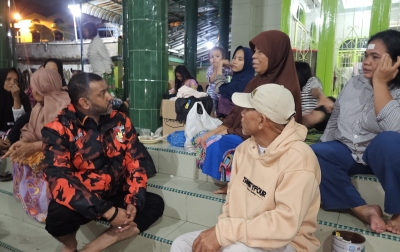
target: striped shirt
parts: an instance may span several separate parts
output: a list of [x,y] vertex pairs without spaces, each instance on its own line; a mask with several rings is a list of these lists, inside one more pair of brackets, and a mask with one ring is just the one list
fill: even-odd
[[[213,65],[209,66],[206,73],[206,77],[209,82],[209,86],[206,91],[208,94],[213,100],[215,110],[217,102],[218,101],[218,97],[216,93],[215,92],[215,84],[211,82],[210,83],[210,78],[213,73]],[[222,73],[226,78],[233,75],[231,68],[222,67]]]
[[308,114],[312,112],[317,106],[318,102],[318,99],[314,98],[311,93],[314,88],[318,88],[322,91],[322,85],[318,78],[314,77],[311,77],[303,88],[301,92],[302,110],[302,114]]
[[384,131],[391,131],[400,132],[400,87],[390,86],[389,91],[393,98],[393,100],[387,103],[377,116],[375,115],[374,100],[374,95],[373,88],[368,80],[363,77],[363,75],[352,77],[337,98],[331,117],[321,138],[322,142],[337,140],[343,143],[352,151],[352,155],[355,161],[359,163],[365,164],[362,158],[365,149],[376,135]]

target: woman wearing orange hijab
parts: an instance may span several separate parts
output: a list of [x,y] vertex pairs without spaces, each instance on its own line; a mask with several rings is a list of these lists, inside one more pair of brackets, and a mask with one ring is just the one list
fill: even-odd
[[[249,93],[261,85],[266,84],[273,83],[282,85],[292,92],[295,102],[295,106],[296,113],[295,117],[297,122],[301,124],[302,114],[300,90],[290,40],[288,36],[280,31],[271,30],[260,33],[248,43],[253,52],[253,68],[257,74],[247,85],[244,92]],[[241,118],[242,108],[235,106],[231,112],[220,126],[214,130],[200,135],[194,142],[198,144],[197,157],[197,166],[202,169],[202,172],[216,179],[224,182],[229,181],[231,164],[235,149],[238,145],[249,137],[242,133]],[[226,186],[215,191],[214,193],[226,193],[227,187]],[[208,155],[205,153],[213,153]]]
[[43,177],[41,162],[43,160],[41,131],[44,125],[54,120],[61,109],[70,104],[70,99],[68,93],[62,90],[62,81],[60,75],[56,71],[49,69],[40,69],[33,74],[31,80],[31,85],[34,97],[37,102],[31,113],[29,123],[24,126],[21,131],[21,139],[11,146],[5,157],[8,155],[13,162],[14,188],[14,196],[21,201],[26,212],[39,222],[44,222],[47,215],[47,209],[50,197],[47,194],[47,184]]

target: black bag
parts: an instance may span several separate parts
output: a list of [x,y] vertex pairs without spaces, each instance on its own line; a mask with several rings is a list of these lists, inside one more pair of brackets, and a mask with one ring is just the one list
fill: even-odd
[[[203,105],[207,113],[210,115],[212,111],[213,107],[213,102],[211,97],[209,96],[204,97],[200,98],[197,98],[193,96],[192,97],[186,98],[178,98],[175,103],[175,109],[177,116],[176,120],[180,122],[186,121],[187,114],[196,102],[201,102]],[[203,111],[201,106],[197,106],[198,115],[199,114],[203,114]]]

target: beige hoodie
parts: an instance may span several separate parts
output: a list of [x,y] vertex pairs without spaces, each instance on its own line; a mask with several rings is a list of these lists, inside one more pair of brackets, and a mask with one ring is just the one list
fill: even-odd
[[265,154],[259,155],[257,144],[252,137],[237,147],[234,157],[227,197],[216,227],[217,238],[221,246],[226,246],[238,242],[243,243],[250,247],[257,247],[267,250],[280,248],[290,243],[298,251],[314,252],[319,248],[320,243],[313,233],[317,230],[317,216],[320,205],[320,196],[319,185],[321,178],[320,168],[316,156],[309,146],[303,142],[307,133],[307,129],[292,118],[282,132],[271,144],[266,150]]

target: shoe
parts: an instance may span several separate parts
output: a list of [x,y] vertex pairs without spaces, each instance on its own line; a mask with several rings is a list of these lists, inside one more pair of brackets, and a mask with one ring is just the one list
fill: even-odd
[[8,171],[0,173],[0,182],[2,182],[9,181],[13,179],[12,174]]

